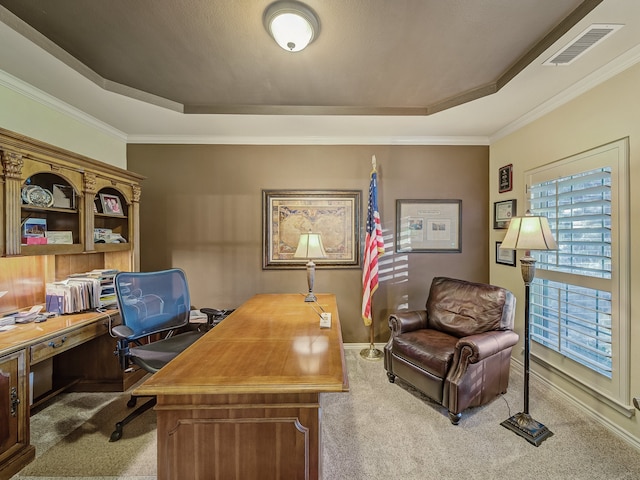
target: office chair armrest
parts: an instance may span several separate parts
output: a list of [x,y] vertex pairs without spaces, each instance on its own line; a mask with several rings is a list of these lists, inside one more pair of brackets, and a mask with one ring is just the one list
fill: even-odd
[[135,334],[135,332],[129,327],[125,325],[117,325],[111,329],[112,333],[114,334],[119,338],[125,339]]

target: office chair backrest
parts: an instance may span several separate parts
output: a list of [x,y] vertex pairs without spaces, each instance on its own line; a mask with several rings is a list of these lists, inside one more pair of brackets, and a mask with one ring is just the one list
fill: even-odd
[[186,276],[181,269],[170,269],[165,271],[147,272],[119,272],[115,277],[115,290],[123,324],[130,328],[134,332],[126,338],[132,340],[155,333],[177,328],[188,324],[190,311],[190,298]]

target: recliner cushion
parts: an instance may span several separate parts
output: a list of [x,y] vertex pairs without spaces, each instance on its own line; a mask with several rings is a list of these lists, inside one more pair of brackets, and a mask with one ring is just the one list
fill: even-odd
[[445,378],[449,369],[450,368],[458,338],[436,330],[426,329],[423,329],[401,334],[393,338],[393,354],[415,365],[440,378]]
[[511,292],[500,287],[437,276],[433,280],[426,306],[429,327],[438,330],[460,337],[468,336],[492,330],[504,330],[512,327],[507,320],[513,317],[505,314],[505,302],[509,305],[514,304]]

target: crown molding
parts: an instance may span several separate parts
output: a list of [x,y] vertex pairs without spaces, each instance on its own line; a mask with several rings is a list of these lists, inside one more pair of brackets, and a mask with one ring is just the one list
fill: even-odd
[[391,137],[371,136],[346,137],[340,136],[222,136],[200,135],[129,135],[115,128],[37,88],[19,79],[4,71],[0,70],[0,85],[5,87],[29,99],[63,114],[77,121],[127,143],[154,144],[219,144],[242,145],[468,145],[489,145],[489,138],[485,136],[396,136]]
[[0,70],[0,85],[5,87],[25,97],[75,120],[79,122],[117,139],[123,141],[127,141],[127,135],[123,132],[68,104],[45,92],[19,79],[4,71]]
[[511,123],[501,129],[489,137],[490,145],[550,113],[560,107],[599,85],[630,68],[640,62],[640,44],[616,58],[599,69],[553,97]]
[[367,136],[355,137],[329,136],[217,136],[195,135],[129,135],[127,141],[131,144],[213,144],[236,145],[417,145],[464,145],[468,146],[489,145],[489,137],[479,136],[455,137],[450,136],[400,137],[371,137]]

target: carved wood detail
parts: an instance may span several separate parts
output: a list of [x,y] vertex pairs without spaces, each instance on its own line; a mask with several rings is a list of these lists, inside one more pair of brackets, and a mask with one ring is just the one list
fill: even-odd
[[14,178],[21,179],[21,172],[23,164],[23,160],[22,155],[16,152],[9,151],[3,150],[1,154],[2,163],[4,171],[4,177],[8,179],[9,178]]
[[84,192],[91,195],[91,200],[93,203],[93,197],[97,192],[97,177],[95,173],[89,172],[85,172],[83,177],[84,181]]

